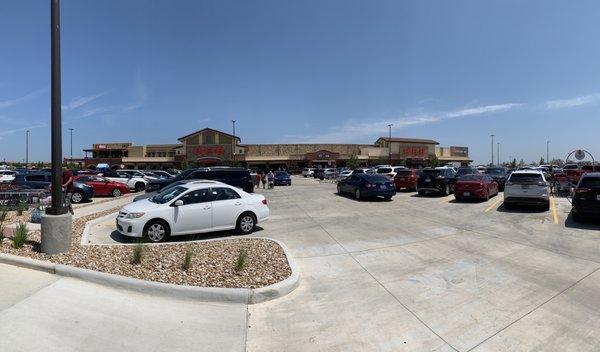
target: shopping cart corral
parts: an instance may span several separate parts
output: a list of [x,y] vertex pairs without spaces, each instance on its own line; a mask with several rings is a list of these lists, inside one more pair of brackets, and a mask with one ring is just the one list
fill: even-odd
[[22,205],[26,205],[26,208],[37,207],[43,204],[43,200],[49,197],[49,193],[44,190],[13,190],[11,191],[0,191],[0,207],[7,210],[16,210],[24,206]]

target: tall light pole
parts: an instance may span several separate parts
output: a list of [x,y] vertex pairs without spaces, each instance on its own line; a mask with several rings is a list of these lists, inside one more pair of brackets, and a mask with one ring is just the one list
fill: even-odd
[[25,166],[26,171],[28,168],[28,146],[29,136],[30,130],[26,130],[26,149]]
[[60,50],[60,0],[50,0],[51,12],[51,107],[51,165],[52,169],[51,186],[51,205],[41,217],[41,252],[49,254],[54,254],[66,252],[70,249],[72,233],[72,217],[64,203],[64,197],[62,187],[62,134],[61,111],[61,83]]
[[494,162],[494,134],[491,134],[491,162],[490,166],[493,166]]
[[497,166],[500,166],[500,142],[497,142]]
[[549,165],[550,164],[549,151],[550,140],[546,141],[547,156],[546,161]]
[[391,166],[392,162],[392,154],[391,147],[392,143],[391,136],[391,129],[393,125],[394,124],[388,124],[389,132],[388,146],[389,148],[389,163]]
[[232,121],[233,131],[232,150],[233,165],[234,163],[235,165],[236,155],[236,135],[235,126],[236,120],[230,120]]
[[73,128],[69,128],[70,134],[70,161],[72,167],[73,161]]

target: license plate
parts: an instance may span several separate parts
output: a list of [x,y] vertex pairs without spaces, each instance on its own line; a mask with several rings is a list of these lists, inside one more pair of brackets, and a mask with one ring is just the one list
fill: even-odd
[[531,187],[528,185],[522,185],[522,189],[528,189]]
[[380,185],[380,189],[386,189],[386,186],[384,185]]
[[463,196],[467,197],[470,196],[470,192],[465,192],[464,191]]
[[406,179],[402,177],[398,179],[401,181],[404,181]]
[[431,182],[431,179],[425,179],[425,182]]

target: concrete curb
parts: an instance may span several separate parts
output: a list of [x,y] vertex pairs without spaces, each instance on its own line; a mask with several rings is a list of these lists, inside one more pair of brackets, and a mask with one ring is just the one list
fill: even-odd
[[118,211],[113,213],[112,213],[99,218],[94,219],[87,222],[86,222],[81,238],[80,244],[83,245],[89,245],[89,238],[90,230],[91,226],[95,225],[95,224],[103,222],[110,218],[116,219],[117,215],[118,215]]
[[132,291],[171,298],[186,299],[191,299],[212,302],[254,304],[271,300],[287,295],[299,286],[300,278],[296,265],[286,246],[279,241],[264,237],[252,237],[272,241],[278,244],[283,249],[292,273],[289,277],[282,281],[268,286],[255,289],[243,288],[226,288],[186,286],[149,281],[113,274],[32,259],[8,254],[0,253],[0,263],[8,264],[35,270],[42,271],[66,277],[76,278],[81,280]]

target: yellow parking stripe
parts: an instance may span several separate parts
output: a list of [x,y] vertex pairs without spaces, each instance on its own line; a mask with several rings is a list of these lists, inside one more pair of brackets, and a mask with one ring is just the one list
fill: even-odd
[[445,197],[441,200],[440,200],[438,204],[442,204],[446,203],[450,201],[455,197],[453,196],[449,196]]
[[556,204],[554,196],[550,198],[551,204],[551,208],[554,224],[558,224],[558,217]]
[[501,198],[498,196],[497,196],[498,198],[493,204],[486,209],[485,210],[484,212],[487,213],[493,209],[500,203],[503,201],[503,198]]

